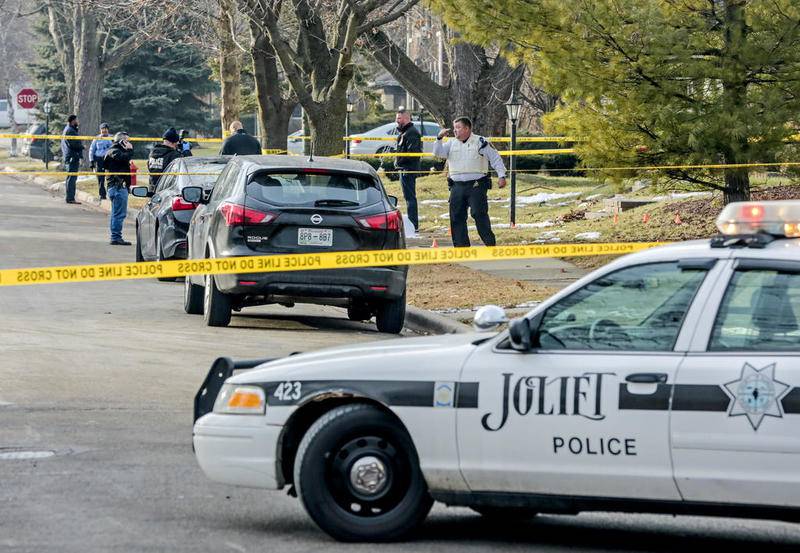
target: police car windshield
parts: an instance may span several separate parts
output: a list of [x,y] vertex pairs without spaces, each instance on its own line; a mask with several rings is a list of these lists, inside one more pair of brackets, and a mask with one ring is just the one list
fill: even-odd
[[332,207],[360,207],[380,202],[383,197],[376,181],[367,176],[356,175],[333,172],[300,172],[262,173],[255,175],[247,187],[247,195],[259,200],[273,205],[315,207],[326,205]]

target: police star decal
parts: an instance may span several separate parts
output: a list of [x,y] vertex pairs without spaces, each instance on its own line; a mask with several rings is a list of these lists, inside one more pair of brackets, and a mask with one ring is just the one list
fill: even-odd
[[783,409],[780,400],[788,393],[790,386],[775,379],[775,363],[771,364],[759,369],[748,363],[744,363],[739,379],[726,383],[723,387],[731,398],[728,413],[728,417],[741,416],[746,416],[755,431],[757,431],[765,416],[783,418]]

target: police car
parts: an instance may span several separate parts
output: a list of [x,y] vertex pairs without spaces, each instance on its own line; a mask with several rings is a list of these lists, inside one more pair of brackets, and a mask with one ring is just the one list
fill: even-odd
[[[716,222],[722,234],[714,238],[659,247],[620,258],[565,289],[499,333],[434,336],[341,347],[264,362],[216,361],[195,400],[194,447],[200,466],[209,478],[226,484],[273,489],[288,487],[323,531],[340,540],[392,540],[408,534],[425,519],[433,501],[469,507],[486,516],[518,516],[598,510],[692,514],[800,520],[800,201],[729,204]],[[486,328],[504,322],[502,309],[487,307],[476,314],[476,325]]]

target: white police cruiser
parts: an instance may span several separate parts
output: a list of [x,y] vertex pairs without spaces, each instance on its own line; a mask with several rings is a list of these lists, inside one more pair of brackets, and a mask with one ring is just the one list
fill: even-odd
[[[339,540],[380,540],[401,538],[423,521],[434,500],[469,507],[489,517],[595,510],[701,514],[800,520],[800,201],[731,203],[719,216],[719,237],[656,248],[621,258],[576,282],[494,336],[475,334],[405,339],[330,349],[263,363],[217,360],[195,400],[194,446],[200,466],[211,479],[235,485],[276,489],[290,485],[320,528]],[[502,322],[502,309],[488,307],[477,314],[475,324],[487,327]],[[236,369],[255,368],[231,377]]]

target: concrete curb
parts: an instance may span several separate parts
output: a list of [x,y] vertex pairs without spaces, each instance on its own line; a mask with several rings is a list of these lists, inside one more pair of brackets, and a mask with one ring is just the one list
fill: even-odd
[[436,313],[409,305],[407,305],[406,311],[405,326],[411,330],[431,334],[448,334],[467,333],[472,331],[470,327]]
[[[24,180],[31,181],[51,193],[52,195],[65,194],[65,185],[64,181],[54,182],[44,177],[38,176],[32,178],[20,175],[8,175],[14,177],[20,177]],[[97,197],[84,191],[76,190],[75,196],[77,200],[86,205],[108,213],[111,211],[111,202],[108,200],[101,200]],[[127,211],[127,217],[137,217],[138,209],[129,208]],[[14,171],[14,168],[6,166],[3,171]]]

